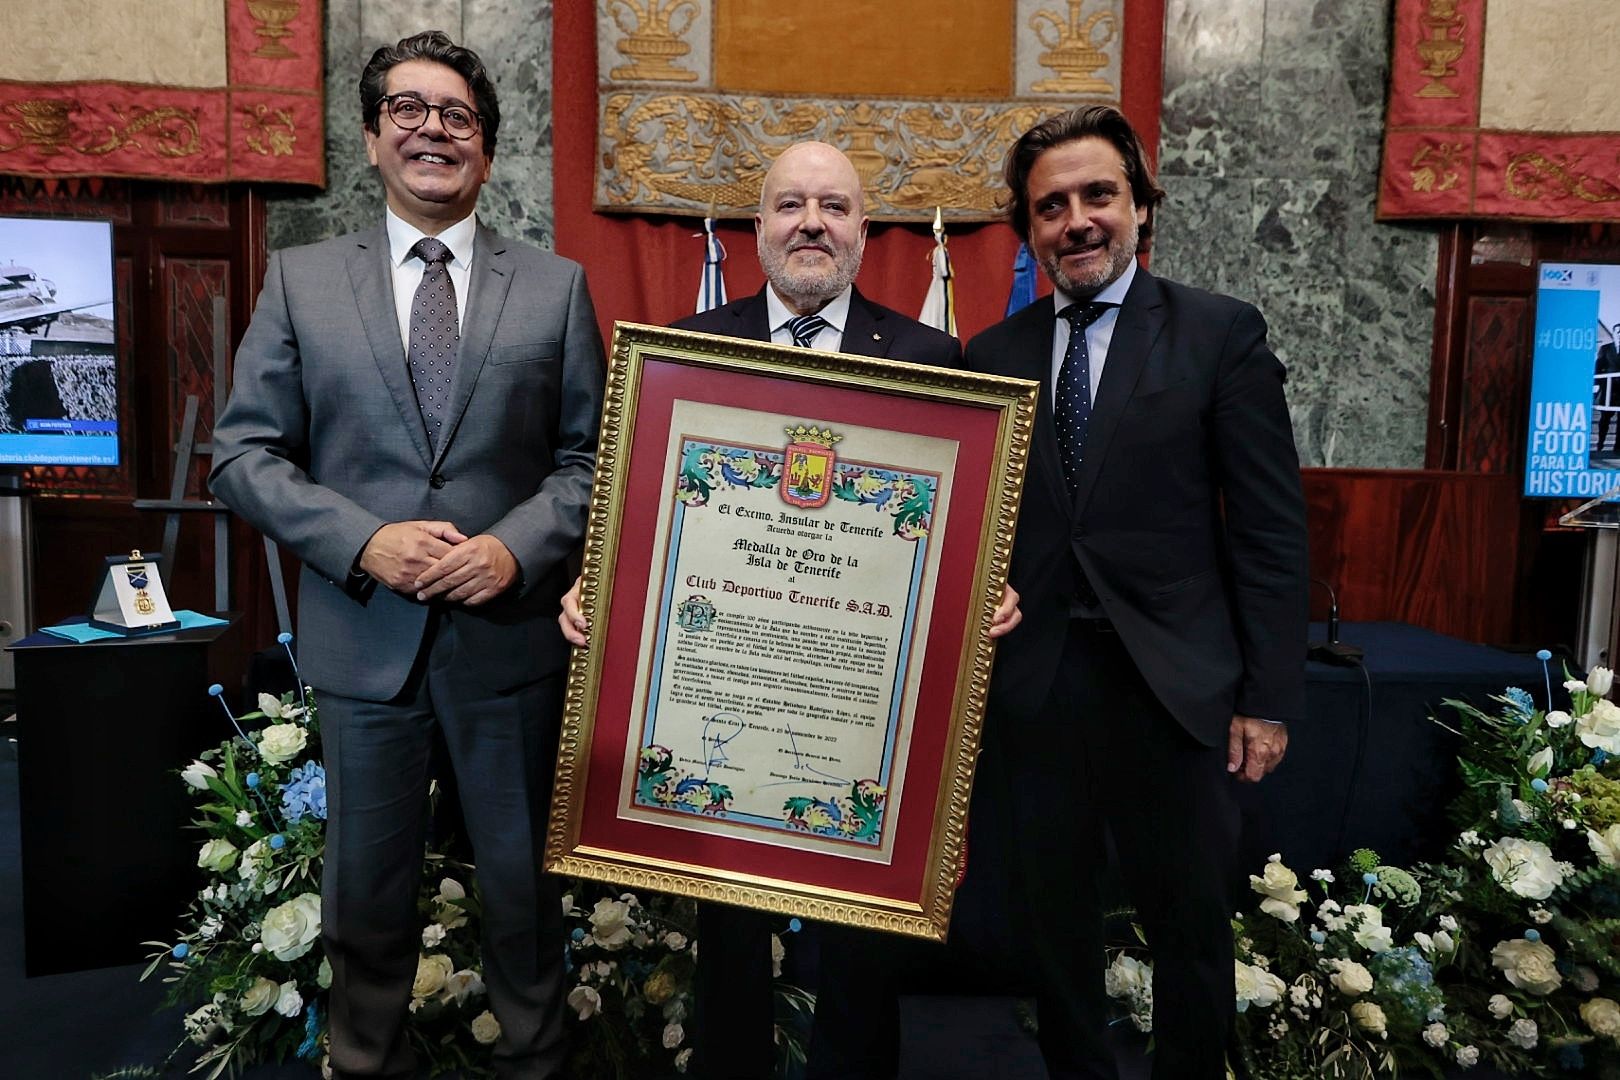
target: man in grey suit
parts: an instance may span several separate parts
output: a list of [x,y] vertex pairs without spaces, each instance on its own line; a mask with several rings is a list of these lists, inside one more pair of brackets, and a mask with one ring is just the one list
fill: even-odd
[[595,452],[603,373],[601,342],[582,270],[576,264],[502,237],[476,223],[474,207],[491,168],[499,119],[495,88],[477,55],[430,31],[376,51],[359,82],[366,147],[386,191],[386,221],[367,231],[272,255],[256,313],[237,355],[233,396],[216,430],[212,488],[234,511],[301,557],[299,659],[321,707],[330,807],[323,886],[323,943],[332,968],[331,1061],[337,1077],[411,1077],[415,1066],[403,1031],[422,932],[413,905],[422,864],[429,754],[437,730],[444,735],[476,857],[485,918],[484,977],[501,1034],[494,1051],[498,1076],[532,1078],[559,1076],[566,1050],[561,1018],[564,942],[558,888],[540,869],[566,650],[555,621],[568,556],[581,541]]

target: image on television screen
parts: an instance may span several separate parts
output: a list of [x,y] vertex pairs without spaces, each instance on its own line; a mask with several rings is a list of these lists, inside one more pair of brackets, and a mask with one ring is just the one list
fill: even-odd
[[117,465],[119,460],[116,340],[113,303],[113,248],[111,223],[103,221],[0,217],[0,465]]
[[1548,262],[1538,265],[1531,395],[1524,495],[1566,499],[1602,496],[1620,485],[1620,265]]

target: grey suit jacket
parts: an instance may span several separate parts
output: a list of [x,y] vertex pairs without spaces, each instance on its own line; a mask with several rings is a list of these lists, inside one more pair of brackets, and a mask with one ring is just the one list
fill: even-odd
[[601,342],[582,270],[577,264],[479,227],[449,410],[438,447],[431,451],[413,389],[395,312],[386,230],[381,227],[272,255],[255,315],[237,354],[230,404],[216,425],[211,489],[244,519],[297,554],[304,564],[299,593],[299,655],[304,679],[322,690],[368,700],[388,700],[401,690],[427,630],[429,607],[387,589],[346,588],[353,561],[374,532],[388,522],[416,519],[447,519],[468,536],[489,532],[507,545],[521,566],[521,584],[487,605],[450,608],[471,665],[493,690],[509,689],[562,669],[568,652],[553,619],[566,581],[563,561],[581,542],[594,462],[604,371]]

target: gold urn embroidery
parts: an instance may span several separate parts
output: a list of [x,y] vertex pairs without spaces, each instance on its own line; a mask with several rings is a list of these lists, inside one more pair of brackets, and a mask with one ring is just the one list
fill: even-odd
[[200,134],[195,111],[174,107],[144,108],[136,106],[127,111],[115,106],[110,110],[120,123],[107,125],[103,133],[85,136],[89,141],[72,141],[72,114],[81,111],[79,103],[69,99],[31,99],[4,106],[17,118],[5,122],[5,126],[21,137],[20,141],[0,144],[0,153],[16,150],[26,145],[37,147],[41,156],[55,156],[69,150],[88,155],[103,156],[125,148],[150,151],[161,157],[175,158],[193,155],[200,151]]
[[[1112,95],[1115,89],[1110,82],[1094,74],[1109,64],[1109,57],[1101,50],[1117,37],[1117,23],[1111,11],[1097,12],[1082,22],[1081,14],[1084,0],[1067,0],[1068,16],[1066,21],[1053,11],[1043,10],[1031,16],[1029,25],[1046,50],[1037,57],[1040,65],[1056,73],[1055,77],[1036,81],[1030,89],[1039,93],[1088,94]],[[1103,36],[1098,40],[1097,34],[1099,27]]]
[[6,106],[18,118],[6,124],[21,137],[22,142],[0,146],[0,151],[9,151],[25,144],[36,146],[42,156],[54,156],[62,153],[63,145],[71,131],[71,114],[78,109],[77,103],[63,99],[30,99]]
[[[682,39],[697,18],[700,10],[695,0],[609,0],[608,9],[615,23],[626,36],[615,42],[615,48],[630,61],[610,70],[609,77],[614,80],[676,81],[689,82],[698,80],[698,73],[676,65],[676,61],[691,52],[691,45]],[[626,25],[625,13],[634,17],[634,25]],[[679,27],[674,26],[678,16],[685,16]]]
[[1459,96],[1456,90],[1440,80],[1456,77],[1457,72],[1452,66],[1460,57],[1464,49],[1462,35],[1465,19],[1457,11],[1458,0],[1429,0],[1427,10],[1418,20],[1428,35],[1416,42],[1416,50],[1426,65],[1418,72],[1431,80],[1416,92],[1418,98],[1455,98]]
[[299,0],[244,0],[250,15],[255,20],[254,33],[264,41],[253,53],[255,57],[269,59],[283,59],[294,58],[296,54],[282,42],[293,33],[285,27],[299,14],[300,5]]
[[249,149],[260,155],[273,157],[291,156],[294,152],[297,136],[292,116],[288,110],[280,108],[272,110],[262,102],[251,109],[242,109],[244,140]]

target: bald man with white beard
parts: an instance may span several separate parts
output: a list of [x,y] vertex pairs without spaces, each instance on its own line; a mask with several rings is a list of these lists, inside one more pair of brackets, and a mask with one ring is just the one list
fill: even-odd
[[[839,149],[822,142],[800,142],[784,150],[767,173],[755,222],[758,256],[768,282],[757,294],[673,323],[674,328],[764,342],[952,368],[961,366],[961,345],[955,338],[865,298],[853,284],[862,260],[868,227],[859,175]],[[770,934],[775,915],[706,901],[698,906],[699,959],[695,991],[697,1015],[694,1059],[688,1072],[707,1080],[764,1080],[775,1073],[776,1047]],[[564,600],[559,621],[565,635],[575,646],[586,646],[588,626],[579,607],[578,582]],[[991,636],[1008,633],[1019,621],[1016,595],[1009,590],[995,616]]]

